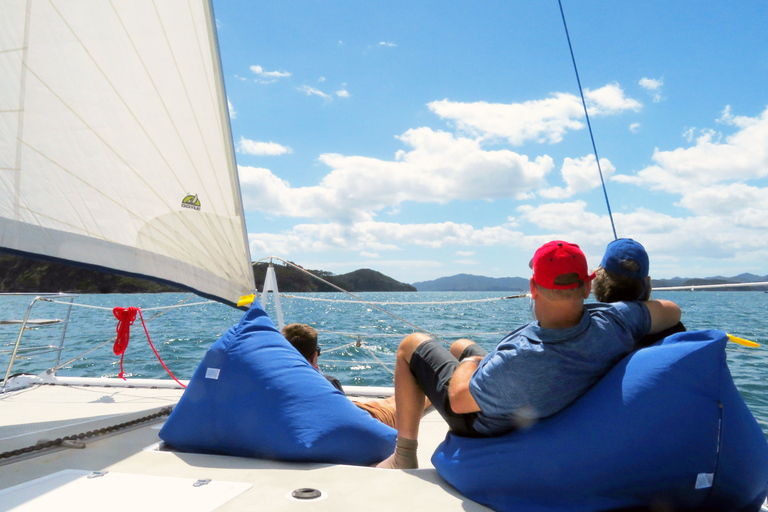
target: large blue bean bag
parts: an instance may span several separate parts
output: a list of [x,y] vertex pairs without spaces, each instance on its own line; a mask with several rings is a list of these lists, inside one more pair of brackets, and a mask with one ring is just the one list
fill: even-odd
[[161,439],[178,450],[294,461],[368,465],[383,460],[394,451],[396,431],[374,419],[339,392],[291,346],[275,327],[258,302],[254,301],[253,305],[240,321],[211,346],[195,373],[178,404],[159,433]]
[[724,332],[712,330],[677,334],[626,357],[579,400],[565,410],[527,429],[496,438],[472,439],[448,434],[431,459],[441,476],[468,497],[499,511],[531,512],[596,511],[645,506],[655,510],[687,510],[758,511],[768,489],[768,444],[762,431],[736,389],[726,363],[725,348],[727,338]]

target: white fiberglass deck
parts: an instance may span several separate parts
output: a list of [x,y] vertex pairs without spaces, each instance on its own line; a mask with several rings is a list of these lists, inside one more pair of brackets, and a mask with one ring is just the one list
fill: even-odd
[[[339,465],[290,463],[235,457],[181,453],[158,450],[158,431],[163,419],[145,422],[116,432],[84,439],[86,449],[58,448],[34,455],[0,460],[0,511],[24,512],[50,509],[55,502],[79,511],[102,510],[141,510],[145,512],[174,510],[217,511],[286,511],[403,510],[480,511],[488,509],[465,498],[443,481],[428,462],[437,444],[444,438],[447,427],[438,414],[429,411],[422,423],[419,452],[422,469],[402,471]],[[148,415],[178,400],[182,390],[61,386],[38,386],[26,390],[0,395],[0,453],[26,442],[72,435],[63,425],[74,425],[74,431],[93,430],[96,425],[117,424]],[[292,497],[292,490],[311,487],[322,492],[318,499],[299,501]],[[87,478],[93,472],[101,472],[103,476]],[[194,487],[195,481],[211,481]]]

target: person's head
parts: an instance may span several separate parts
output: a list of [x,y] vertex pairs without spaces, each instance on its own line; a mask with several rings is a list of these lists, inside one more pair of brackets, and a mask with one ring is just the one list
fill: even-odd
[[567,325],[581,318],[583,303],[590,293],[590,284],[595,275],[589,273],[586,258],[578,245],[557,240],[545,244],[536,251],[530,265],[533,270],[533,275],[530,281],[531,294],[536,303],[535,308],[536,316],[542,324]]
[[649,260],[647,252],[641,244],[631,239],[616,239],[607,245],[605,254],[596,272],[596,276],[593,285],[593,291],[596,299],[601,302],[615,302],[620,301],[649,300],[651,290],[649,271]]
[[317,330],[306,324],[293,323],[283,327],[282,334],[299,352],[303,356],[313,365],[317,366],[317,357],[319,356],[320,350],[317,344],[318,335]]

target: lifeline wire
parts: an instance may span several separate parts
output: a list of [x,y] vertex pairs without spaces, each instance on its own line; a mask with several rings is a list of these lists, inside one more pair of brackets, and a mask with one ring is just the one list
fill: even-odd
[[618,239],[610,205],[597,151],[595,142],[584,96],[575,59],[561,0],[558,0],[562,19],[567,39],[572,60],[580,93],[591,140],[597,164],[606,203],[613,232],[614,239]]

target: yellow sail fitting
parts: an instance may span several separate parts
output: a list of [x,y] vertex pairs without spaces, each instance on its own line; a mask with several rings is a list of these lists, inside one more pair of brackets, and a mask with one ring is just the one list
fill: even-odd
[[730,334],[726,333],[729,339],[729,341],[748,347],[756,348],[760,346],[758,343],[749,340],[734,336]]
[[255,299],[255,294],[249,294],[251,295],[241,296],[239,299],[237,303],[237,307],[240,307],[252,304]]

